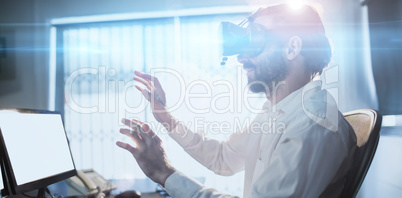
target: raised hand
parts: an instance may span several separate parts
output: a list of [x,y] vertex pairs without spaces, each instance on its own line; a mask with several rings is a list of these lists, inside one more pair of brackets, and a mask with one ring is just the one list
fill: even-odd
[[159,81],[156,77],[137,71],[135,71],[134,81],[141,83],[146,88],[142,88],[139,86],[135,86],[150,103],[153,114],[156,120],[165,126],[169,131],[175,128],[177,121],[171,115],[167,110],[166,105],[166,98],[165,93]]
[[141,122],[137,120],[133,120],[123,119],[122,123],[131,128],[130,129],[124,128],[119,129],[121,133],[129,137],[136,143],[136,147],[131,146],[130,144],[118,141],[115,143],[120,147],[128,151],[133,155],[137,162],[139,166],[142,170],[151,180],[164,186],[166,180],[169,176],[175,172],[175,169],[169,164],[164,150],[162,146],[162,142],[158,136],[152,131],[148,125]]

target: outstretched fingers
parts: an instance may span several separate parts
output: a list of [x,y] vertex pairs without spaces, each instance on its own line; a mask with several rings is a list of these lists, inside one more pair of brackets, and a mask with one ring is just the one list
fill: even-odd
[[132,121],[128,119],[123,118],[121,121],[123,124],[129,127],[135,131],[139,133],[144,133],[144,128],[143,130],[142,124],[135,122]]
[[161,142],[160,138],[153,132],[149,125],[138,120],[132,119],[133,120],[123,119],[122,121],[125,125],[130,127],[136,131],[138,132],[138,134],[142,141],[149,145],[153,142],[160,144]]
[[117,141],[116,144],[118,146],[121,148],[122,148],[128,151],[135,157],[137,156],[138,150],[139,149],[135,148],[132,146],[130,144],[119,141]]
[[151,101],[151,93],[146,89],[144,89],[136,85],[135,84],[136,89],[140,91],[142,93],[146,100]]
[[158,135],[151,129],[150,128],[148,124],[143,124],[143,128],[145,132],[146,130],[146,137],[144,137],[145,141],[147,141],[147,143],[155,142],[156,143],[160,145],[162,142]]
[[141,126],[145,124],[145,123],[139,120],[133,119],[130,120],[134,122],[135,122],[141,125]]
[[139,145],[143,142],[140,141],[142,141],[142,137],[139,135],[137,131],[133,131],[128,129],[122,128],[120,129],[120,133],[125,135],[129,137],[138,145]]
[[144,85],[147,89],[151,91],[152,90],[153,90],[152,84],[153,85],[151,81],[144,79],[140,77],[135,76],[133,77],[134,81],[136,81]]
[[134,73],[136,75],[142,78],[150,80],[154,80],[154,77],[148,74],[140,72],[140,71],[135,70]]
[[134,71],[135,75],[139,77],[134,77],[134,80],[138,79],[138,82],[140,82],[139,80],[142,79],[142,81],[146,81],[151,84],[150,85],[158,87],[156,88],[161,88],[161,85],[158,79],[158,78],[148,74],[140,72],[141,71]]
[[155,85],[159,86],[161,85],[158,79],[158,78],[148,74],[144,73],[141,72],[136,70],[135,72],[134,70],[135,75],[139,76],[140,77],[145,79],[150,80],[153,82],[155,82]]

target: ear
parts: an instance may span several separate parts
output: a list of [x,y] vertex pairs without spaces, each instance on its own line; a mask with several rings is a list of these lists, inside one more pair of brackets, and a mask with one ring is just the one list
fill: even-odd
[[302,46],[302,41],[300,37],[298,36],[293,36],[289,39],[286,51],[286,56],[288,60],[292,60],[296,58],[300,53]]

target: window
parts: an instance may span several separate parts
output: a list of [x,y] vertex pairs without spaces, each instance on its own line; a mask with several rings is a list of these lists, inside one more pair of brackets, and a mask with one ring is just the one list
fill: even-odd
[[[232,126],[231,130],[238,129],[244,125],[236,127],[233,123],[252,119],[252,114],[243,102],[242,94],[247,81],[239,66],[237,67],[234,60],[229,60],[228,66],[220,66],[221,56],[218,30],[220,21],[240,21],[248,15],[244,11],[239,13],[165,17],[146,19],[136,19],[120,21],[99,21],[88,23],[57,24],[57,49],[61,49],[57,55],[58,71],[61,67],[64,72],[59,72],[57,77],[64,87],[57,86],[58,96],[65,99],[63,104],[55,107],[64,111],[65,124],[77,169],[93,168],[108,179],[137,179],[146,178],[130,154],[114,145],[117,140],[130,141],[118,133],[121,118],[137,118],[149,123],[162,139],[169,158],[174,166],[179,170],[202,181],[206,186],[215,188],[220,191],[241,196],[243,187],[243,172],[230,178],[217,176],[194,160],[173,140],[167,135],[162,127],[156,123],[145,100],[133,86],[135,84],[132,80],[134,70],[154,73],[159,79],[167,94],[168,107],[176,106],[172,114],[187,124],[192,130],[207,130],[209,136],[223,140],[230,134],[228,129],[223,133],[209,130],[207,123],[216,122],[225,122]],[[254,98],[249,99],[253,109],[261,108],[265,96],[258,95]],[[210,90],[212,95],[204,98],[200,97],[188,98],[185,102],[179,98],[187,94],[205,94]]]

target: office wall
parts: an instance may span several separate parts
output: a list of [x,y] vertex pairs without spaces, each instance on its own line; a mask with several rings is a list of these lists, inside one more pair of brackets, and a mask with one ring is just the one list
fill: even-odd
[[[6,51],[6,57],[1,59],[3,65],[0,65],[3,73],[6,68],[8,70],[6,76],[1,75],[0,82],[0,107],[28,107],[32,108],[37,107],[46,107],[46,101],[40,101],[39,94],[47,94],[42,90],[46,83],[43,79],[43,74],[39,73],[40,71],[34,63],[35,61],[35,54],[31,49],[35,48],[35,40],[33,39],[35,26],[34,11],[34,1],[15,1],[12,4],[5,2],[0,3],[0,36],[5,36],[6,40],[6,46],[9,48],[14,48]],[[46,68],[45,64],[42,68]]]

